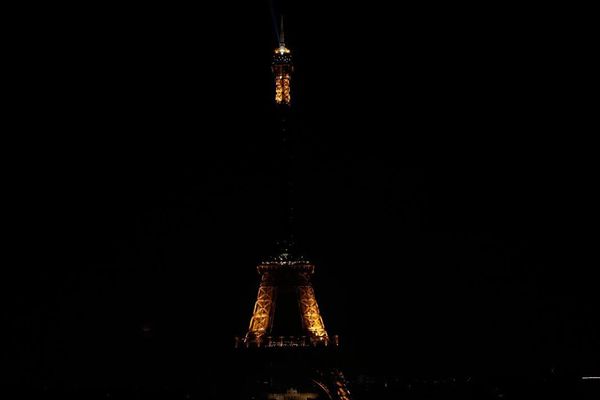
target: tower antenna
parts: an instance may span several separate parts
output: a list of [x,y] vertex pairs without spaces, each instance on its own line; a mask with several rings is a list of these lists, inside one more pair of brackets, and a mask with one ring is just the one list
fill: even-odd
[[285,43],[284,26],[284,18],[282,14],[280,17],[280,28],[279,41],[279,45],[285,47]]

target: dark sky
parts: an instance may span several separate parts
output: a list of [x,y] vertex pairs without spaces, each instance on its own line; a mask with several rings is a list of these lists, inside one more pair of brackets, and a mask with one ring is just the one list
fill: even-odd
[[[354,363],[364,368],[420,375],[497,374],[533,374],[555,365],[566,370],[592,371],[598,355],[597,292],[593,279],[592,240],[585,228],[595,228],[591,211],[595,181],[584,144],[572,144],[577,114],[565,97],[560,24],[548,17],[545,9],[474,7],[402,6],[392,12],[385,3],[299,2],[281,6],[288,16],[286,38],[296,60],[293,89],[296,144],[297,240],[317,265],[315,285],[329,333],[339,333]],[[10,340],[8,379],[21,382],[118,382],[148,369],[161,376],[193,379],[199,365],[218,361],[247,327],[257,288],[256,262],[268,251],[278,231],[277,133],[272,102],[271,52],[276,44],[268,1],[178,8],[51,10],[60,17],[22,33],[26,36],[23,101],[29,111],[23,115],[19,160],[14,166],[9,214],[16,222],[8,245],[19,250],[18,262],[5,268],[6,318]]]

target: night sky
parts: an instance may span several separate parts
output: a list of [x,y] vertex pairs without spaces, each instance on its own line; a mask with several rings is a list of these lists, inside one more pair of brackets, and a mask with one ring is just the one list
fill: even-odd
[[[597,180],[583,142],[573,144],[577,115],[565,99],[560,60],[554,49],[565,45],[542,9],[411,6],[392,11],[384,4],[304,1],[274,6],[286,12],[286,38],[297,68],[292,83],[296,153],[296,236],[299,244],[316,264],[315,289],[329,333],[339,334],[351,364],[369,371],[417,376],[512,375],[541,374],[553,367],[577,373],[593,373],[600,347],[597,319],[598,295],[592,272],[597,266],[596,243],[586,229],[598,230],[591,212]],[[255,265],[269,251],[279,232],[278,133],[272,98],[271,54],[276,42],[268,1],[187,8],[101,9],[70,10],[77,18],[62,16],[29,33],[23,97],[28,108],[20,128],[19,160],[8,173],[12,182],[8,247],[18,250],[17,260],[5,263],[2,294],[9,337],[8,382],[54,382],[99,385],[130,380],[147,372],[168,379],[195,380],[202,365],[221,362],[233,345],[233,336],[246,333],[258,283]]]

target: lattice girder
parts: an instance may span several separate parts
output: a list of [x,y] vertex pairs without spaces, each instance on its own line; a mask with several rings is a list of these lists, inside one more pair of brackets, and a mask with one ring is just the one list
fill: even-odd
[[258,291],[257,300],[255,303],[253,314],[250,321],[248,336],[252,336],[258,339],[265,335],[270,326],[273,311],[275,288],[272,286],[265,286],[261,285]]

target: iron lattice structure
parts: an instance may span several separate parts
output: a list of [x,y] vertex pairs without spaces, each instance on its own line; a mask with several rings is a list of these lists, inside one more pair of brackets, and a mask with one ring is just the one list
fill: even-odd
[[[314,273],[315,267],[312,263],[302,258],[295,258],[288,253],[282,253],[281,255],[263,262],[256,267],[261,278],[257,297],[247,333],[243,338],[238,338],[238,346],[273,347],[302,347],[324,345],[338,345],[338,336],[330,338],[326,330],[311,281],[311,277]],[[286,309],[279,311],[288,315],[297,316],[301,327],[301,335],[272,335],[275,325],[275,313],[278,301],[284,296],[289,298],[285,303]],[[289,306],[294,303],[297,307]],[[284,332],[286,327],[281,327]]]
[[286,46],[282,27],[279,45],[279,47],[275,49],[272,64],[272,68],[275,78],[275,103],[278,105],[282,105],[291,106],[291,80],[293,69],[291,51]]
[[275,102],[280,113],[281,131],[283,148],[280,168],[282,173],[284,214],[285,230],[284,237],[276,256],[265,259],[257,267],[260,280],[258,291],[247,333],[243,336],[236,338],[236,348],[245,349],[237,354],[244,354],[244,371],[248,376],[244,398],[306,400],[351,400],[350,393],[344,375],[338,367],[337,350],[339,346],[338,335],[330,336],[327,332],[312,283],[312,277],[315,272],[315,265],[294,251],[292,242],[291,169],[292,160],[287,129],[287,124],[291,103],[291,78],[293,70],[291,52],[285,45],[282,21],[279,44],[273,57],[272,65],[275,81]]
[[[258,265],[256,270],[260,276],[258,292],[248,330],[245,336],[236,338],[236,348],[253,349],[264,356],[276,366],[273,379],[278,380],[277,374],[287,371],[287,376],[303,376],[325,397],[321,397],[310,391],[295,392],[294,386],[285,386],[287,391],[281,392],[269,392],[267,399],[312,399],[351,400],[347,382],[341,370],[331,363],[331,355],[334,359],[339,345],[338,335],[329,336],[320,311],[311,279],[315,271],[315,266],[309,261],[285,250],[278,256],[269,258]],[[296,319],[301,331],[299,335],[273,334],[277,327],[280,333],[288,332]],[[303,359],[302,354],[314,354],[308,358],[314,360],[315,350],[323,357],[314,364]],[[281,319],[282,314],[289,317],[284,324]],[[284,355],[284,362],[278,355]],[[295,355],[288,359],[291,353]]]

